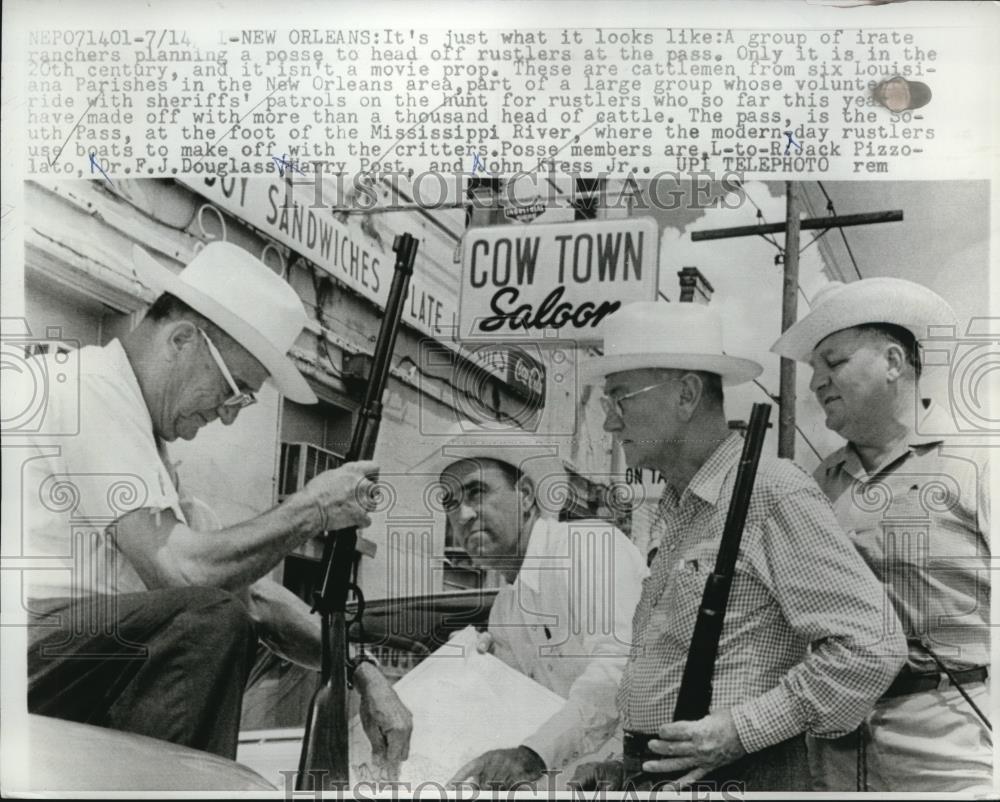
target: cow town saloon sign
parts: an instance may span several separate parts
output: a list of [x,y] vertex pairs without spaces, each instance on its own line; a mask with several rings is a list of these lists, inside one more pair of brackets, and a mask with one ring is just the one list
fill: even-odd
[[459,337],[470,342],[501,338],[533,340],[569,339],[586,344],[600,342],[600,324],[629,302],[655,300],[657,285],[657,225],[652,218],[471,228],[465,236],[459,303]]

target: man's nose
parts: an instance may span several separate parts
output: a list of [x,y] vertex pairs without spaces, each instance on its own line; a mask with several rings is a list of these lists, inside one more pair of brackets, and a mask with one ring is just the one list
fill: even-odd
[[458,510],[458,517],[461,524],[464,525],[475,519],[479,515],[475,507],[467,501],[463,500],[460,504]]
[[613,432],[620,431],[623,427],[623,421],[614,411],[606,413],[603,425],[603,430],[607,432]]
[[810,389],[814,394],[822,387],[825,385],[828,378],[828,373],[820,368],[814,368],[809,384]]

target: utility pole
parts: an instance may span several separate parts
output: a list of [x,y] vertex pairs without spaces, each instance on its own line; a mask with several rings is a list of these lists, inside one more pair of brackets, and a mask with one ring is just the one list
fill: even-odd
[[[797,197],[801,182],[788,181],[786,185],[786,220],[782,223],[764,224],[697,231],[691,233],[691,241],[705,241],[747,236],[760,236],[770,242],[783,253],[782,332],[796,322],[797,310],[798,270],[800,249],[800,232],[804,230],[820,230],[813,242],[832,228],[903,221],[903,212],[899,210],[799,219]],[[778,456],[794,459],[795,428],[795,361],[782,358],[780,367],[779,414],[779,441]],[[784,232],[785,236],[784,248],[767,235]]]
[[[785,246],[783,264],[782,331],[787,329],[796,322],[800,231],[795,186],[792,181],[787,181],[786,186]],[[781,357],[780,364],[778,457],[794,459],[795,435],[796,370],[795,360]]]

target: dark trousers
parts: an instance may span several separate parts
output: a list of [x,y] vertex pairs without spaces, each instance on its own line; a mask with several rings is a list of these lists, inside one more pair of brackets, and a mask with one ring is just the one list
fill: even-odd
[[242,696],[258,642],[245,605],[233,595],[218,589],[192,587],[72,600],[56,599],[31,602],[31,627],[28,660],[28,708],[30,712],[150,736],[231,758],[236,756]]

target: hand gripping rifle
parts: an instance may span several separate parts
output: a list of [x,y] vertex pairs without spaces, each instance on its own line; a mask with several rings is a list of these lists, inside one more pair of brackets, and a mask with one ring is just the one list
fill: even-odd
[[708,715],[711,703],[713,674],[731,586],[759,461],[768,425],[771,405],[758,403],[753,405],[714,571],[707,579],[688,653],[674,714],[674,720],[698,720]]
[[[363,608],[359,589],[351,581],[351,570],[355,563],[357,536],[356,527],[325,533],[324,551],[321,562],[322,584],[314,596],[314,608],[322,617],[322,650],[320,683],[312,699],[306,723],[296,782],[296,790],[346,790],[349,778],[347,658],[348,653],[347,628],[346,609],[348,593],[353,589],[359,599],[357,620]],[[393,246],[396,256],[394,274],[377,340],[364,401],[354,431],[346,461],[370,460],[373,456],[382,414],[382,396],[387,383],[391,359],[419,242],[407,232],[395,238]]]

